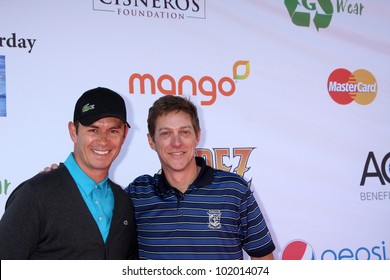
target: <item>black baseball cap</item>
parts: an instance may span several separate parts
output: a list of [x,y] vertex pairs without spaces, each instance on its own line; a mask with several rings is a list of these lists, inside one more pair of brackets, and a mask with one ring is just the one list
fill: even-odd
[[114,117],[119,119],[125,122],[128,127],[130,127],[126,119],[127,119],[126,108],[124,100],[119,94],[107,88],[102,87],[98,87],[84,92],[83,94],[76,103],[75,107],[73,120],[74,122],[79,121],[82,125],[87,126],[102,118],[107,117]]

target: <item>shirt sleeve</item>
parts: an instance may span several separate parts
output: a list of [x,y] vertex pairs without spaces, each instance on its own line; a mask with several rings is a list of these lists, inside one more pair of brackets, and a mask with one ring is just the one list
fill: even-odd
[[269,254],[274,251],[275,247],[273,242],[265,220],[263,215],[254,197],[252,192],[248,186],[248,188],[240,207],[240,212],[241,224],[243,248],[247,252],[249,256],[256,257],[261,257]]

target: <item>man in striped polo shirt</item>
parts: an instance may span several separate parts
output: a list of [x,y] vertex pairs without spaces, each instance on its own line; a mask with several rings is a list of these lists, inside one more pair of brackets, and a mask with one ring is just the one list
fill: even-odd
[[161,171],[153,176],[147,175],[140,176],[125,189],[131,197],[135,208],[139,243],[139,255],[141,259],[243,259],[243,250],[253,259],[273,259],[273,252],[275,247],[263,216],[255,199],[246,181],[240,176],[234,173],[218,170],[207,166],[203,158],[195,156],[195,149],[199,142],[201,132],[196,106],[187,99],[180,96],[167,95],[158,99],[149,110],[148,123],[148,139],[150,147],[157,152],[162,167]]

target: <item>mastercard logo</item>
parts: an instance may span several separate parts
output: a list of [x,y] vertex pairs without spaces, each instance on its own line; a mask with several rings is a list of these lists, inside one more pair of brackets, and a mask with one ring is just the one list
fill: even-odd
[[294,240],[287,244],[285,248],[283,249],[281,259],[284,260],[314,260],[315,258],[314,251],[312,247],[305,241],[301,240]]
[[367,105],[371,103],[375,99],[377,95],[378,87],[377,82],[375,78],[369,71],[362,69],[357,70],[353,72],[348,71],[347,69],[340,68],[333,71],[330,75],[328,79],[327,85],[329,94],[332,99],[337,103],[343,105],[349,104],[353,101],[361,105]]

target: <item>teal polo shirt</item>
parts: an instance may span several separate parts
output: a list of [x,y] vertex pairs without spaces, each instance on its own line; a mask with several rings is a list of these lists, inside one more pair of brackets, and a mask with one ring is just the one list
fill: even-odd
[[100,230],[104,243],[106,241],[110,228],[114,206],[114,198],[113,193],[108,182],[108,175],[102,182],[95,182],[80,168],[74,158],[73,153],[71,153],[64,163],[76,183],[83,198]]

